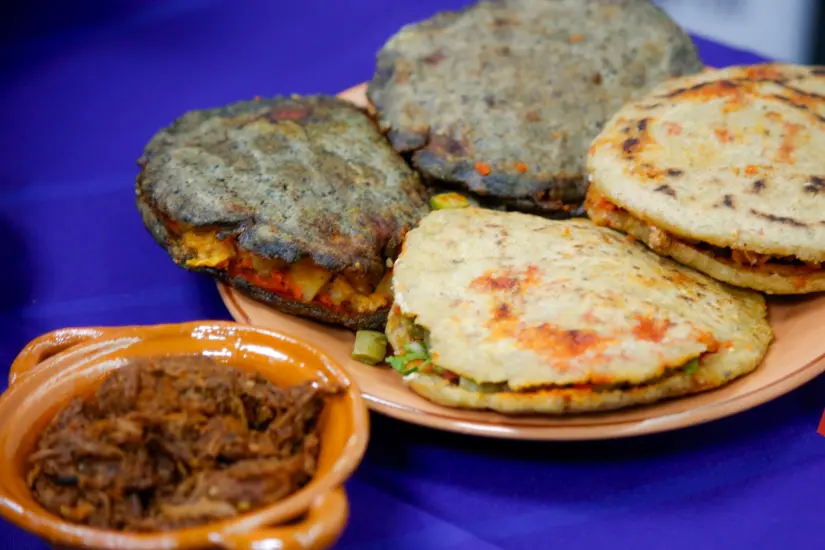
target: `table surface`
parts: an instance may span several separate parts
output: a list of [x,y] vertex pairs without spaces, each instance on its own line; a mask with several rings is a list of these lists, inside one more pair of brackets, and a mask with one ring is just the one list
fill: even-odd
[[[46,331],[67,326],[136,324],[229,318],[211,281],[176,268],[143,228],[132,201],[136,161],[150,135],[183,112],[261,95],[338,91],[370,78],[376,49],[401,25],[464,4],[466,0],[235,1],[189,0],[78,0],[60,3],[32,0],[15,4],[16,19],[6,18],[0,53],[0,131],[3,135],[0,165],[0,233],[9,263],[0,270],[0,362],[7,366],[25,342]],[[818,532],[825,506],[825,439],[815,432],[825,401],[825,378],[820,377],[799,390],[752,411],[706,425],[672,433],[622,441],[554,444],[484,440],[412,427],[374,414],[372,441],[364,463],[347,486],[352,506],[351,522],[339,545],[340,549],[535,549],[562,543],[565,549],[824,548]],[[702,57],[711,66],[753,62],[759,57],[697,38]],[[0,520],[0,547],[21,550],[45,549],[46,545]]]

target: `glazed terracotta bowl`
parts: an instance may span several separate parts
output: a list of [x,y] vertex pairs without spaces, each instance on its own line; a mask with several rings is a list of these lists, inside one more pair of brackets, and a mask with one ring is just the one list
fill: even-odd
[[[330,547],[342,533],[348,517],[348,503],[342,485],[360,463],[368,441],[368,414],[356,385],[333,360],[307,343],[268,330],[222,322],[188,323],[184,324],[112,328],[71,328],[49,333],[29,343],[11,366],[9,388],[0,398],[0,516],[60,548],[143,550],[224,548],[231,549],[318,549]],[[278,502],[230,519],[175,531],[141,534],[108,531],[69,523],[43,509],[34,499],[25,480],[27,459],[44,427],[74,396],[91,394],[106,375],[129,363],[132,358],[166,355],[205,354],[222,363],[257,371],[277,385],[290,385],[309,380],[331,381],[345,388],[343,393],[330,398],[321,418],[321,446],[316,475],[306,487]]]

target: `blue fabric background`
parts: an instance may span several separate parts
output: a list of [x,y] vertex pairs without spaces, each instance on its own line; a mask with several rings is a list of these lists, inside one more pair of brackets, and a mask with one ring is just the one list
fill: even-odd
[[[133,205],[135,162],[150,135],[184,111],[275,93],[336,92],[371,77],[375,50],[401,25],[463,4],[464,0],[318,0],[294,1],[142,0],[53,2],[20,0],[2,4],[0,50],[0,231],[5,261],[0,272],[0,362],[6,366],[31,337],[64,326],[151,323],[228,317],[211,282],[176,268],[144,230]],[[363,466],[348,485],[352,506],[351,522],[339,546],[343,549],[524,550],[553,547],[599,549],[820,549],[825,543],[819,537],[825,503],[825,439],[814,433],[825,402],[825,378],[821,377],[797,391],[747,413],[707,425],[668,434],[623,441],[565,444],[491,441],[435,432],[375,416],[372,442]],[[713,65],[754,62],[758,57],[697,38],[703,59]],[[0,549],[43,550],[45,545],[0,520]]]

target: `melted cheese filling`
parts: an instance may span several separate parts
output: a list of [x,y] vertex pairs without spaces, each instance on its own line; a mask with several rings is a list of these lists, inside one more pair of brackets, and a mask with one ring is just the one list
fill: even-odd
[[239,248],[234,237],[219,238],[217,229],[183,229],[180,233],[180,242],[190,255],[186,262],[187,267],[207,267],[226,271],[230,276],[243,278],[255,286],[266,290],[286,299],[321,305],[330,310],[347,310],[359,313],[370,313],[389,306],[392,301],[391,270],[387,270],[380,282],[373,288],[362,278],[333,273],[305,257],[293,265],[281,260],[264,258]]

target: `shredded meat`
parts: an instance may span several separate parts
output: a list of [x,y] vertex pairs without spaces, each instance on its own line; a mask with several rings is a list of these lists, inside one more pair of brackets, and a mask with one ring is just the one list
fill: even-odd
[[[769,268],[773,267],[784,268],[799,268],[810,273],[822,269],[822,264],[815,262],[807,262],[793,256],[775,256],[725,247],[719,247],[705,243],[681,237],[677,237],[654,225],[648,223],[649,233],[649,246],[654,250],[661,253],[671,247],[674,242],[681,242],[703,252],[713,255],[716,260],[735,265],[744,268]],[[599,197],[592,205],[595,214],[603,213],[605,219],[615,212],[625,215],[631,215],[628,211],[620,207],[603,197]]]
[[31,467],[28,478],[36,500],[48,510],[72,522],[114,530],[147,531],[175,529],[229,517],[284,498],[306,484],[314,475],[319,448],[318,419],[327,396],[336,390],[307,384],[280,389],[258,374],[222,365],[202,356],[181,356],[136,361],[108,377],[94,395],[73,400],[46,428],[29,460]]
[[665,250],[672,245],[670,234],[651,224],[649,227],[649,242],[650,246],[653,250],[660,251]]
[[810,271],[814,271],[818,270],[822,267],[819,263],[803,261],[793,256],[775,256],[749,251],[724,247],[717,247],[709,244],[700,242],[696,243],[688,242],[683,239],[682,240],[698,250],[711,254],[719,261],[733,264],[739,267],[762,268],[781,267],[803,269]]
[[731,249],[731,260],[738,265],[760,266],[771,260],[771,256],[754,252],[750,252],[742,250]]

